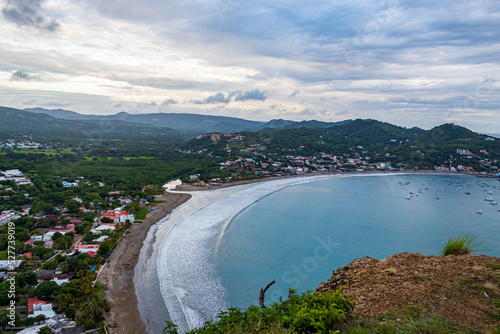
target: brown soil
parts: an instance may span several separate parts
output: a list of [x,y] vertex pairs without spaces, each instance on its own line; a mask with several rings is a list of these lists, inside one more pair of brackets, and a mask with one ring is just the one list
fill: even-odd
[[106,323],[113,327],[107,332],[116,334],[139,333],[147,333],[145,325],[141,319],[139,311],[137,307],[137,297],[135,293],[135,286],[133,280],[134,276],[134,272],[144,240],[151,226],[170,213],[177,207],[187,201],[192,195],[181,193],[168,193],[160,199],[166,202],[156,205],[155,209],[147,215],[143,223],[134,223],[130,229],[130,233],[125,235],[111,254],[106,265],[100,275],[98,281],[106,285],[106,298],[110,306],[110,311],[105,315],[106,319]]
[[405,253],[400,253],[380,261],[367,257],[358,259],[349,264],[334,271],[331,279],[321,284],[315,292],[320,293],[341,289],[346,295],[355,297],[355,308],[351,316],[375,320],[385,313],[403,314],[409,305],[416,305],[441,316],[447,320],[483,333],[492,332],[500,323],[500,258],[490,257],[482,255],[467,255],[442,257]]

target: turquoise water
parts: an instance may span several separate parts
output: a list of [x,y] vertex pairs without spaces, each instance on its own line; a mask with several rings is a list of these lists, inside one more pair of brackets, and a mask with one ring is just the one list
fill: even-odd
[[[399,252],[409,252],[430,255],[438,255],[447,238],[468,232],[477,235],[477,241],[482,242],[480,253],[492,256],[500,256],[500,206],[490,205],[484,198],[491,196],[500,202],[500,182],[493,179],[483,179],[461,175],[372,175],[325,179],[291,186],[263,198],[245,209],[232,219],[225,232],[216,251],[215,262],[228,306],[245,307],[258,303],[259,291],[274,279],[277,283],[271,287],[266,295],[266,303],[278,300],[279,295],[286,299],[289,286],[301,292],[315,289],[320,283],[330,278],[333,270],[363,256],[382,259]],[[412,192],[413,196],[410,200],[404,199]],[[476,210],[482,210],[484,214],[477,214]]]

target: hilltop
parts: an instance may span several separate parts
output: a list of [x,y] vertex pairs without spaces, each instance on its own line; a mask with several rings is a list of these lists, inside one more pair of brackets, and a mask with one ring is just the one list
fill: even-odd
[[340,289],[348,296],[353,296],[356,302],[351,321],[383,323],[394,322],[400,327],[411,326],[404,322],[409,319],[414,321],[425,318],[436,319],[443,318],[450,326],[457,325],[455,332],[468,332],[462,327],[467,327],[474,332],[488,333],[497,332],[500,318],[500,258],[477,255],[426,256],[419,254],[400,253],[379,261],[369,257],[360,258],[347,265],[333,271],[332,278],[322,284],[316,289],[316,293],[322,294]]

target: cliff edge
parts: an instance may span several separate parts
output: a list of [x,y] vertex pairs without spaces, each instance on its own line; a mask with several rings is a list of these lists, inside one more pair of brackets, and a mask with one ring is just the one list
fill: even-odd
[[398,316],[408,311],[409,304],[416,310],[425,310],[441,316],[448,321],[485,333],[494,331],[500,323],[500,258],[481,255],[439,256],[426,256],[419,254],[399,253],[381,261],[368,257],[360,258],[347,265],[334,271],[331,279],[323,283],[316,289],[316,293],[324,294],[326,292],[341,289],[346,295],[355,297],[355,307],[352,317],[379,321],[383,321],[384,315],[391,314]]

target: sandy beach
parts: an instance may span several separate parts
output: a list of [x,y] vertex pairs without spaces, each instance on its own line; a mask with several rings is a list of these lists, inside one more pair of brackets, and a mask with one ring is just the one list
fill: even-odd
[[[232,218],[242,210],[261,198],[290,185],[332,177],[327,175],[316,175],[312,177],[278,178],[261,182],[252,182],[225,187],[211,191],[199,192],[192,191],[191,187],[184,187],[193,197],[184,205],[173,212],[161,227],[169,230],[167,235],[164,230],[159,232],[165,237],[158,237],[156,247],[158,251],[156,255],[157,265],[154,274],[160,278],[158,287],[150,292],[160,290],[163,299],[156,304],[163,303],[167,305],[169,317],[178,327],[180,334],[201,325],[208,320],[213,320],[219,311],[226,308],[223,288],[220,284],[213,262],[213,250]],[[160,331],[161,327],[150,327],[153,333]],[[157,318],[152,310],[151,318]]]
[[[220,186],[198,187],[184,184],[175,186],[175,190],[168,189],[163,198],[166,202],[158,205],[146,218],[142,224],[133,224],[130,230],[130,234],[125,235],[110,257],[98,280],[107,286],[106,297],[110,304],[110,310],[106,316],[107,323],[112,325],[111,333],[147,333],[151,328],[142,320],[138,305],[139,303],[134,282],[134,274],[144,242],[152,226],[177,209],[160,228],[167,230],[188,216],[200,209],[234,194],[254,187],[259,184],[276,184],[276,188],[265,191],[267,193],[291,184],[305,180],[311,180],[328,175],[314,175],[274,178],[260,179],[236,182]],[[178,207],[189,200],[189,205]],[[141,312],[146,311],[143,306]],[[146,319],[144,313],[142,319]],[[146,317],[150,316],[146,312]]]
[[110,333],[122,334],[135,333],[147,333],[145,324],[141,319],[137,304],[137,297],[135,292],[134,277],[134,269],[138,261],[140,251],[143,245],[143,242],[151,226],[169,214],[176,208],[187,201],[192,196],[185,193],[167,193],[162,198],[165,202],[157,205],[153,211],[149,213],[143,223],[137,224],[133,224],[129,233],[124,236],[110,256],[106,265],[100,275],[98,281],[106,285],[106,297],[110,305],[110,311],[105,315],[107,323],[112,325]]

